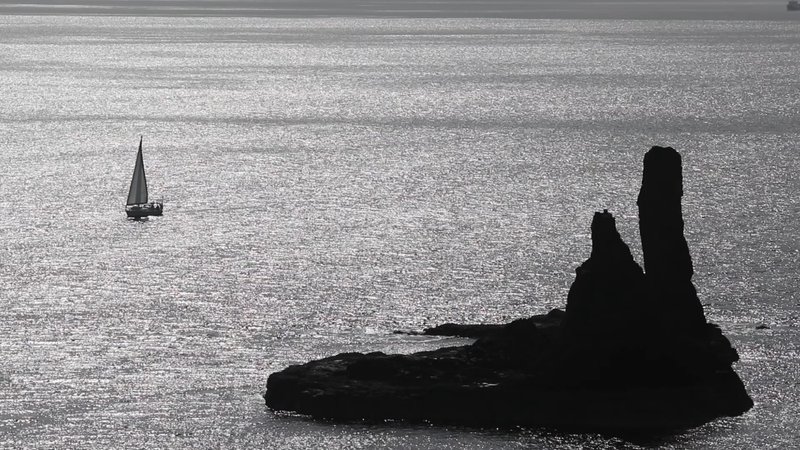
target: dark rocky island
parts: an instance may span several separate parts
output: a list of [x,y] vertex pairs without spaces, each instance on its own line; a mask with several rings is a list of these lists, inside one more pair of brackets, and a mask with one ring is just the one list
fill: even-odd
[[693,267],[683,231],[681,157],[673,148],[654,147],[645,155],[643,180],[638,202],[645,271],[637,264],[616,229],[615,219],[606,211],[595,213],[591,226],[593,247],[589,259],[577,268],[564,311],[559,309],[504,325],[445,325],[425,330],[426,334],[476,337],[474,344],[405,355],[347,353],[290,367],[269,376],[265,398],[269,409],[293,411],[319,418],[346,420],[377,420],[394,419],[480,426],[541,426],[573,431],[622,432],[660,432],[695,427],[722,416],[738,416],[754,405],[731,365],[739,359],[736,351],[717,326],[707,322],[692,281]]

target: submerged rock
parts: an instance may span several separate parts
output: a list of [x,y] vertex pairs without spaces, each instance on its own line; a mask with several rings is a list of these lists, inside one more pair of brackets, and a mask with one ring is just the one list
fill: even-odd
[[319,418],[350,420],[375,420],[396,419],[482,426],[531,425],[583,431],[628,432],[663,431],[697,426],[721,416],[736,416],[750,409],[753,403],[731,365],[739,356],[717,326],[707,323],[691,279],[693,268],[683,232],[680,198],[682,194],[680,155],[671,148],[654,147],[645,155],[643,185],[639,196],[640,224],[646,271],[641,270],[617,231],[615,220],[608,210],[595,214],[592,224],[592,253],[578,269],[568,296],[566,308],[501,325],[467,325],[447,324],[424,331],[428,334],[477,337],[475,344],[405,355],[347,353],[287,368],[269,376],[265,398],[270,409],[293,411]]

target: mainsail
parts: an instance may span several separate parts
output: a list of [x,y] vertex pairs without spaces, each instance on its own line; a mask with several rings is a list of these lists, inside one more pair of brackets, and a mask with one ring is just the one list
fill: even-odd
[[148,193],[142,154],[142,139],[141,137],[135,167],[130,186],[129,194],[127,200],[127,205],[140,204],[144,204],[148,202]]

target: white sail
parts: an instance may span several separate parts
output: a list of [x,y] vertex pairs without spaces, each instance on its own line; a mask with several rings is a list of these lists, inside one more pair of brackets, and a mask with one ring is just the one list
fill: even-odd
[[129,194],[127,200],[127,205],[140,204],[148,203],[148,193],[144,167],[142,152],[142,141],[140,137],[140,142],[135,167],[130,186]]

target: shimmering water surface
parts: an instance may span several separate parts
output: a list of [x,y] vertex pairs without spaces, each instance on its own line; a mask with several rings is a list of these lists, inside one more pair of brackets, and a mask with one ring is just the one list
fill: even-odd
[[[695,280],[709,320],[720,324],[743,358],[736,366],[757,406],[743,417],[719,421],[657,442],[673,448],[784,448],[800,440],[799,236],[800,32],[797,22],[431,19],[295,19],[0,16],[0,371],[0,446],[62,448],[74,447],[472,448],[636,446],[609,437],[553,434],[534,430],[483,430],[400,424],[330,424],[266,411],[261,397],[268,374],[288,365],[344,351],[408,352],[464,342],[392,334],[445,322],[501,322],[563,306],[576,267],[590,254],[589,225],[593,212],[608,207],[640,262],[636,203],[643,153],[653,144],[673,146],[684,154],[687,236],[695,263]],[[165,199],[164,217],[127,221],[123,209],[139,136],[144,135],[144,153],[151,195]]]

